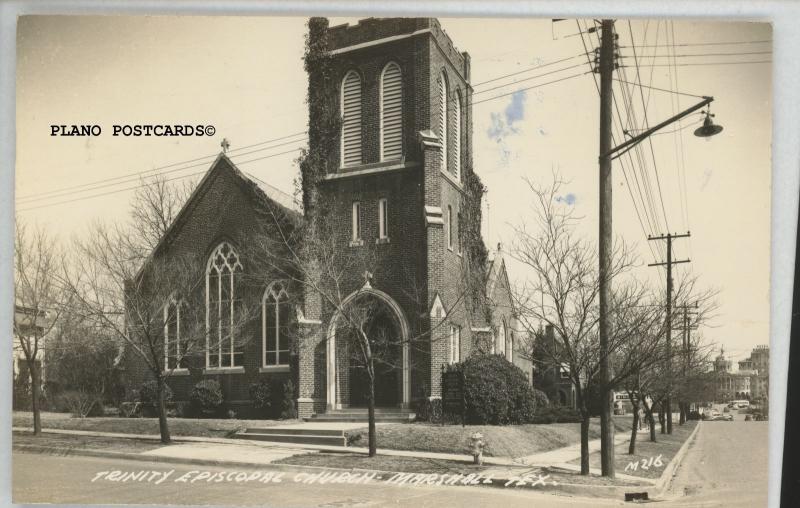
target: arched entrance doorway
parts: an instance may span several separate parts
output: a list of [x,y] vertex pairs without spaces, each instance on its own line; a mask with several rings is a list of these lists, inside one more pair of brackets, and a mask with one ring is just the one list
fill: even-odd
[[[343,312],[337,312],[332,319],[327,333],[327,404],[330,409],[339,409],[345,407],[365,407],[368,403],[369,376],[366,367],[367,356],[371,354],[374,368],[374,385],[376,406],[393,407],[409,407],[409,327],[406,319],[398,304],[384,292],[366,286],[345,299],[342,305]],[[369,340],[369,350],[365,346],[361,329]]]

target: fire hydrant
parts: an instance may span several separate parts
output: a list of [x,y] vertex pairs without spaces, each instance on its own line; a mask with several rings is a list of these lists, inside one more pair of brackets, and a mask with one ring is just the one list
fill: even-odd
[[474,464],[478,465],[482,465],[482,458],[483,450],[486,444],[483,439],[483,435],[479,432],[475,432],[471,437],[471,451],[474,460]]

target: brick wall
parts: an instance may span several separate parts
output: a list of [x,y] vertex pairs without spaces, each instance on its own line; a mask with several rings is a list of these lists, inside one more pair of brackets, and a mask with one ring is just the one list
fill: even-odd
[[[259,372],[262,365],[262,327],[260,302],[267,285],[273,281],[286,278],[281,272],[287,268],[266,265],[256,249],[251,249],[252,244],[263,235],[279,238],[277,229],[290,236],[294,222],[283,217],[287,211],[276,204],[267,202],[253,184],[234,169],[226,158],[219,158],[197,190],[193,197],[179,216],[170,234],[153,255],[157,257],[202,253],[205,260],[220,242],[229,241],[238,252],[244,270],[237,280],[236,297],[241,300],[241,309],[247,313],[248,320],[243,323],[235,340],[244,344],[244,372],[210,373],[205,372],[205,356],[201,350],[188,360],[189,372],[174,373],[168,380],[176,401],[188,401],[192,387],[202,379],[215,379],[220,383],[226,403],[249,405],[249,385],[263,379],[278,381],[290,379],[297,385],[296,367],[286,372]],[[141,357],[128,347],[125,358],[128,387],[136,389],[145,380],[151,377]],[[205,273],[197,273],[198,293],[191,301],[205,301]],[[289,258],[287,254],[276,253],[270,262]],[[290,286],[289,290],[296,300],[299,296],[299,288]],[[203,320],[205,308],[192,310]],[[279,242],[273,242],[274,249],[288,248]]]

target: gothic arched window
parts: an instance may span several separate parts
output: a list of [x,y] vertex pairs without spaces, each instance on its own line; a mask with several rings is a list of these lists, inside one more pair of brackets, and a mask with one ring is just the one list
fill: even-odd
[[170,297],[163,309],[164,335],[165,370],[179,369],[183,369],[188,367],[185,357],[187,353],[188,346],[185,339],[182,335],[181,325],[182,321],[182,311],[185,306],[185,302],[174,297]]
[[460,94],[457,90],[454,97],[453,114],[453,135],[452,155],[454,175],[459,182],[461,178],[461,123],[462,103]]
[[243,344],[236,341],[237,321],[236,311],[237,307],[236,293],[238,280],[243,266],[235,249],[227,242],[222,242],[214,250],[209,258],[206,271],[206,363],[207,367],[218,368],[243,366],[244,354]]
[[402,158],[402,130],[403,126],[402,117],[403,110],[402,89],[402,77],[399,65],[394,62],[389,62],[381,73],[380,100],[380,124],[381,160],[394,160]]
[[280,282],[275,282],[266,289],[262,301],[262,367],[289,366],[290,318],[290,311],[289,296],[284,284]]
[[506,356],[506,348],[507,344],[506,327],[505,320],[503,320],[500,325],[497,338],[498,349],[497,353]]
[[447,80],[443,71],[440,75],[439,84],[439,133],[440,141],[442,146],[441,151],[441,168],[444,172],[448,170],[448,97],[447,89],[448,91]]
[[341,163],[342,167],[362,164],[362,102],[361,77],[354,71],[349,71],[343,79],[341,89],[341,114],[342,118],[341,137]]

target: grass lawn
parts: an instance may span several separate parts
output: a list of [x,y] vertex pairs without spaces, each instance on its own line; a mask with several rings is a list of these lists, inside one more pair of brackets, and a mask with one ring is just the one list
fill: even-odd
[[[377,435],[378,449],[388,449],[465,454],[469,448],[471,435],[478,431],[482,434],[487,445],[484,451],[485,455],[517,458],[551,450],[578,443],[580,439],[580,423],[533,424],[500,426],[478,425],[467,426],[453,425],[442,426],[428,423],[414,423],[412,424],[377,425]],[[348,439],[352,446],[366,446],[367,438],[367,428],[347,431]],[[614,419],[618,431],[627,431],[631,426],[630,418],[619,417]],[[590,430],[590,439],[599,438],[599,419],[592,419]]]
[[89,436],[54,434],[43,434],[37,437],[30,432],[14,432],[12,438],[12,447],[22,445],[35,445],[45,447],[56,447],[65,455],[69,454],[72,449],[83,450],[89,449],[96,450],[111,450],[115,452],[144,452],[164,446],[160,442],[147,440],[106,438]]
[[486,466],[475,466],[466,462],[462,462],[414,457],[381,455],[379,451],[377,456],[371,457],[358,453],[349,453],[323,452],[297,455],[280,459],[274,463],[281,464],[349,469],[365,469],[396,472],[454,474],[461,473],[465,474],[476,473],[485,470]]
[[[649,434],[641,433],[637,436],[636,447],[636,452],[633,456],[628,454],[628,441],[617,445],[615,449],[615,470],[619,473],[648,478],[659,478],[667,465],[672,459],[697,425],[698,421],[690,421],[681,426],[676,421],[673,426],[673,434],[660,434],[660,425],[657,424],[656,442],[649,442]],[[600,468],[600,455],[598,451],[590,455],[590,467]],[[572,464],[579,464],[580,460],[573,460]],[[713,422],[723,424],[726,422]]]
[[[134,434],[159,435],[158,418],[131,418],[109,417],[75,418],[66,413],[49,413],[45,412],[41,414],[43,429],[77,430]],[[283,424],[298,422],[300,420],[257,420],[168,418],[168,424],[171,436],[226,437],[230,437],[238,431],[247,427],[266,427]],[[32,414],[27,412],[13,412],[13,426],[32,428],[33,424]]]

